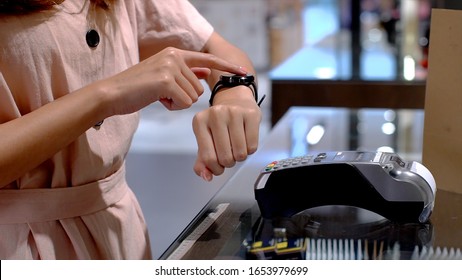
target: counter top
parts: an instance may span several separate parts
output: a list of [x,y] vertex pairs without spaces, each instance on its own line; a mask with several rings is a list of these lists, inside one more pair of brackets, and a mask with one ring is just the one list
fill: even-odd
[[[268,222],[261,219],[259,209],[255,199],[254,184],[262,168],[272,161],[323,149],[321,142],[329,143],[331,150],[345,150],[352,149],[350,137],[360,138],[354,143],[362,143],[361,138],[369,136],[355,133],[349,129],[351,120],[351,109],[333,108],[292,107],[274,127],[256,154],[252,155],[225,184],[163,255],[161,259],[240,259],[248,257],[245,244],[257,234],[263,235]],[[439,190],[436,193],[435,207],[429,222],[424,224],[396,225],[371,212],[356,212],[362,209],[317,209],[306,216],[312,218],[323,211],[335,213],[330,220],[316,220],[316,232],[307,232],[310,238],[357,240],[372,240],[397,242],[403,246],[407,244],[430,248],[452,249],[462,248],[462,195]],[[310,120],[323,113],[337,123],[341,123],[341,116],[349,120],[343,125],[347,128],[329,127],[335,131],[330,133],[327,125],[324,137],[318,144],[306,145],[300,149],[300,137],[304,134],[296,132],[301,120]],[[410,134],[407,128],[405,137],[394,135],[389,139],[390,148],[406,160],[419,160],[419,153],[408,146],[419,146],[421,134]],[[338,223],[333,220],[346,218],[362,217],[355,228],[355,222],[343,223],[345,227],[339,231]],[[395,112],[399,115],[403,113],[409,118],[410,114],[421,114],[421,110],[408,110],[404,112]],[[399,128],[409,124],[401,118],[393,123]],[[307,123],[303,125],[305,134],[314,125]],[[383,149],[383,138],[375,143]],[[383,122],[377,121],[375,125],[380,126]],[[346,137],[342,142],[341,134]],[[305,227],[305,239],[307,234]],[[371,145],[368,149],[373,149]]]

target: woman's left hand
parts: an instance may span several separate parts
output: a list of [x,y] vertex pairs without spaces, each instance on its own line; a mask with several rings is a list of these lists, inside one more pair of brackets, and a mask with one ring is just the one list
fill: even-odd
[[211,181],[214,175],[220,175],[224,172],[225,168],[233,167],[237,162],[243,161],[257,150],[259,139],[259,127],[262,117],[261,111],[250,93],[250,89],[244,86],[240,86],[223,90],[220,100],[214,102],[214,105],[201,112],[197,113],[193,119],[193,130],[195,134],[198,146],[198,153],[194,168],[195,173],[207,181]]

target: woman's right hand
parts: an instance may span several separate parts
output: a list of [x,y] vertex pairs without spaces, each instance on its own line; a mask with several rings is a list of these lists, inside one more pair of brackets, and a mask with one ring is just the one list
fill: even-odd
[[188,108],[198,100],[204,89],[199,79],[203,79],[210,74],[211,69],[215,69],[236,74],[246,75],[246,71],[241,67],[210,54],[205,53],[181,50],[175,48],[169,47],[144,60],[138,64],[116,75],[101,81],[100,86],[109,99],[105,99],[110,102],[108,108],[107,116],[132,113],[137,111],[154,102],[159,101],[169,110],[178,110]]

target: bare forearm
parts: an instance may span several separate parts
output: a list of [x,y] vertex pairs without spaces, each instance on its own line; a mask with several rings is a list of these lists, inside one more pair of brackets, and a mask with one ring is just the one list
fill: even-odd
[[[233,45],[226,41],[221,37],[217,34],[212,35],[212,36],[204,49],[205,52],[211,53],[219,57],[225,58],[225,59],[234,63],[240,65],[246,69],[249,74],[257,75],[252,63],[250,59],[245,52]],[[213,70],[207,81],[211,87],[218,81],[219,77],[223,72],[221,71]]]
[[20,177],[22,175],[40,164],[68,145],[98,121],[105,117],[102,109],[103,99],[98,97],[104,95],[93,92],[97,87],[88,87],[67,95],[52,102],[28,114],[21,117],[0,125],[0,163],[0,188]]

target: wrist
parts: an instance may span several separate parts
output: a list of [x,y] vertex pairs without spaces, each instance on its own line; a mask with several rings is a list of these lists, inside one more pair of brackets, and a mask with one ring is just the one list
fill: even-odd
[[114,115],[113,109],[113,104],[115,104],[113,100],[114,93],[104,81],[100,81],[95,83],[90,86],[89,92],[92,96],[91,99],[91,103],[94,109],[93,120],[94,123],[93,128],[98,129],[103,123],[105,118],[109,117]]

